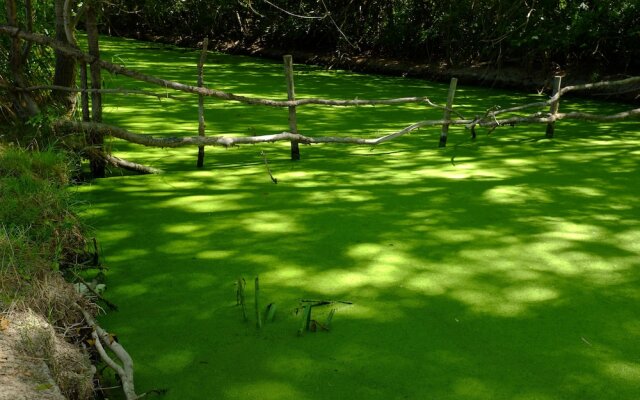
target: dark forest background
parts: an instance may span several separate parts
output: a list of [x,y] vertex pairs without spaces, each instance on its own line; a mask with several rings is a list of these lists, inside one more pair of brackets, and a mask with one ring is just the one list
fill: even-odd
[[182,44],[193,44],[206,36],[220,44],[243,48],[256,47],[330,54],[340,57],[349,56],[387,57],[457,67],[476,65],[491,65],[496,67],[515,65],[525,69],[570,69],[596,75],[637,73],[640,69],[640,0],[588,1],[564,0],[460,0],[456,1],[412,0],[172,0],[137,1],[114,0],[104,7],[103,28],[110,33],[123,36],[154,37]]

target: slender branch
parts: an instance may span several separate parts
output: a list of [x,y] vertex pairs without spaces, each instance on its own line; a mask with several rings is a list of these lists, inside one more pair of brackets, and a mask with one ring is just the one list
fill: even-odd
[[[575,85],[571,86],[567,86],[561,89],[558,94],[558,98],[566,93],[570,91],[578,91],[599,89],[612,87],[613,86],[622,86],[636,84],[640,84],[640,76],[632,77],[620,80],[612,81],[605,81],[594,83]],[[552,98],[551,101],[557,100],[556,98]]]
[[168,98],[175,100],[183,100],[180,98],[167,93],[163,94],[151,91],[136,89],[115,88],[109,89],[74,88],[58,85],[42,85],[23,88],[10,88],[8,85],[0,84],[0,89],[4,89],[8,90],[11,89],[17,91],[30,91],[51,90],[55,90],[71,92],[90,93],[101,93],[124,94],[126,95],[131,94],[155,97],[159,99]]
[[[328,13],[320,16],[304,15],[296,14],[285,9],[284,9],[268,0],[262,0],[266,3],[271,6],[288,15],[292,16],[296,18],[305,19],[325,19],[328,14]],[[265,16],[260,15],[263,17]]]

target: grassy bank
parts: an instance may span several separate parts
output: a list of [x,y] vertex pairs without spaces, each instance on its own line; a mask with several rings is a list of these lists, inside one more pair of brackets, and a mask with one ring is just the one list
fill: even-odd
[[[101,322],[116,333],[135,359],[138,389],[167,388],[166,399],[545,399],[635,399],[640,389],[640,316],[637,310],[640,276],[640,161],[639,122],[598,125],[564,121],[556,126],[556,139],[544,139],[544,126],[502,127],[471,142],[463,129],[452,129],[448,148],[437,149],[439,130],[430,128],[377,148],[329,146],[302,146],[302,161],[290,163],[286,144],[207,150],[206,169],[195,170],[195,149],[148,149],[112,140],[109,144],[116,155],[162,168],[164,175],[113,177],[79,189],[88,204],[84,214],[96,228],[108,260],[109,297],[121,307]],[[372,98],[426,95],[442,104],[447,87],[423,81],[322,71],[297,65],[296,87],[299,97]],[[298,118],[302,134],[375,136],[442,113],[414,105],[404,107],[300,108]],[[196,99],[179,100],[107,96],[105,121],[156,135],[193,135],[197,128]],[[207,69],[207,85],[244,94],[283,99],[285,86],[281,65],[247,58],[211,54]],[[181,52],[133,41],[104,39],[104,54],[136,68],[181,81],[195,81],[196,52]],[[286,110],[255,108],[212,100],[207,102],[207,122],[211,135],[276,133],[287,128]],[[460,111],[471,116],[497,104],[506,107],[539,97],[521,93],[462,87],[455,99]],[[336,305],[332,331],[295,335],[300,325],[300,299],[350,300],[353,305]],[[246,323],[236,302],[234,282],[241,276],[247,280],[247,304],[252,311],[252,281],[259,274],[263,306],[274,301],[278,307],[275,321],[256,331],[253,317]],[[563,102],[560,109],[607,113],[623,109],[618,104],[572,100]],[[120,77],[107,77],[109,87],[141,87]],[[265,151],[278,185],[271,183],[260,154]],[[318,308],[312,318],[324,321],[329,311]]]
[[[78,262],[85,253],[85,227],[75,214],[75,200],[68,188],[72,172],[68,156],[58,151],[28,151],[18,147],[0,144],[0,336],[0,350],[5,358],[0,363],[7,373],[2,380],[2,393],[13,398],[34,398],[62,392],[68,399],[87,399],[93,397],[92,371],[88,354],[78,346],[83,319],[76,305],[88,306],[88,302],[63,278],[62,269]],[[42,360],[48,365],[43,371]]]

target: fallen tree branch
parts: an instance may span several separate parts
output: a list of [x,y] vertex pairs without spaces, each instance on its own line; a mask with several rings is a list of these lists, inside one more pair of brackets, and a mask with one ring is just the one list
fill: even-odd
[[[244,96],[208,88],[189,85],[148,75],[95,57],[69,45],[44,35],[22,31],[17,28],[5,25],[0,25],[0,34],[3,34],[51,47],[63,54],[91,64],[97,63],[102,68],[110,72],[175,90],[228,100],[236,101],[248,104],[276,107],[288,107],[314,104],[330,106],[343,106],[388,105],[411,103],[424,103],[437,108],[444,109],[444,107],[436,105],[426,97],[409,97],[393,99],[385,99],[363,100],[359,99],[349,100],[336,100],[312,98],[282,101]],[[448,111],[456,113],[453,109]]]
[[0,84],[0,89],[2,89],[28,92],[32,91],[51,90],[85,93],[101,93],[122,94],[126,95],[130,94],[150,96],[158,98],[160,100],[164,98],[169,98],[175,100],[184,100],[167,93],[162,94],[151,91],[136,89],[115,88],[109,89],[97,89],[69,87],[56,85],[42,85],[23,88],[12,88],[8,85]]
[[[640,84],[640,76],[614,81],[605,81],[594,83],[567,86],[563,88],[555,95],[551,97],[546,101],[531,103],[519,106],[487,112],[486,116],[490,116],[494,117],[501,114],[514,112],[536,107],[546,107],[559,100],[561,96],[571,91],[579,91],[590,90],[631,85],[636,84]],[[640,90],[640,88],[626,90],[629,92],[637,90]]]
[[440,126],[444,124],[455,125],[478,125],[484,127],[494,128],[500,126],[528,123],[549,123],[564,119],[570,119],[597,122],[607,122],[618,121],[635,118],[640,118],[640,108],[630,110],[610,115],[599,115],[580,112],[560,113],[553,115],[546,113],[538,113],[524,117],[514,117],[502,119],[497,119],[490,116],[480,119],[427,120],[414,123],[396,132],[376,138],[336,137],[332,136],[312,137],[286,132],[269,135],[231,137],[227,136],[203,137],[199,136],[183,137],[164,137],[160,138],[145,134],[134,133],[122,128],[101,123],[94,123],[65,120],[56,121],[53,126],[61,131],[74,132],[96,132],[125,140],[134,143],[146,146],[168,148],[191,146],[215,146],[230,147],[245,144],[254,144],[293,140],[305,144],[331,143],[367,145],[374,146],[394,139],[426,126]]
[[96,285],[93,285],[88,282],[78,274],[72,270],[70,270],[73,275],[83,284],[86,289],[90,292],[99,300],[105,303],[110,310],[114,311],[118,311],[118,307],[116,305],[105,298],[93,287]]
[[571,86],[567,86],[561,89],[557,95],[557,98],[552,98],[551,101],[554,101],[566,93],[570,91],[579,91],[599,89],[613,87],[618,86],[622,86],[636,84],[640,84],[640,76],[632,77],[620,80],[612,81],[603,81],[594,83],[575,85]]
[[112,155],[101,152],[93,148],[89,147],[82,150],[88,154],[92,157],[97,157],[101,159],[106,162],[106,163],[115,167],[143,174],[158,174],[162,172],[162,170],[140,164],[126,160],[120,158]]
[[[133,360],[123,346],[113,339],[103,328],[98,325],[93,317],[80,305],[76,304],[76,306],[82,313],[86,321],[92,329],[91,335],[95,342],[95,346],[102,360],[117,373],[121,380],[123,390],[127,400],[135,400],[141,398],[135,393],[134,382]],[[121,366],[112,358],[108,355],[104,348],[104,344],[112,351],[122,364]]]

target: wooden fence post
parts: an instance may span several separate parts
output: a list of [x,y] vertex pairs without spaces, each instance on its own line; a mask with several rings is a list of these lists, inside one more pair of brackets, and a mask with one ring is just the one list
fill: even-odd
[[[552,96],[555,96],[560,90],[562,77],[560,76],[555,76],[553,81]],[[546,138],[554,138],[555,122],[551,122],[547,124],[546,133]],[[550,104],[550,114],[553,116],[558,113],[559,103],[559,99]]]
[[[457,78],[451,78],[449,90],[447,100],[446,107],[443,118],[447,122],[450,118],[451,114],[450,110],[452,109],[454,97],[457,85]],[[447,137],[448,133],[449,125],[448,123],[443,123],[441,133],[439,144],[439,147],[446,147]]]
[[[293,64],[291,55],[283,55],[287,88],[287,92],[288,100],[295,100],[295,92],[293,72]],[[296,134],[298,133],[297,123],[296,108],[295,106],[289,106],[288,111],[289,129],[291,133]],[[299,143],[295,141],[291,141],[291,160],[299,160],[300,156]]]
[[[197,87],[204,87],[204,64],[206,59],[208,43],[208,37],[203,40],[202,50],[198,64],[198,74]],[[201,94],[199,94],[198,105],[198,119],[199,125],[198,130],[198,134],[201,138],[205,136],[205,132],[204,103],[204,96]],[[197,167],[202,169],[204,161],[204,146],[198,146],[198,152]]]

